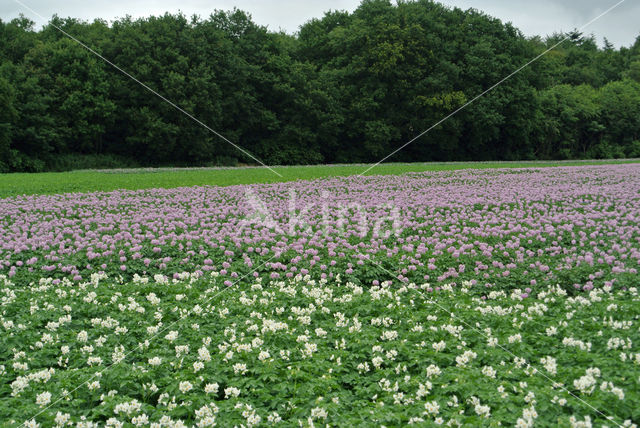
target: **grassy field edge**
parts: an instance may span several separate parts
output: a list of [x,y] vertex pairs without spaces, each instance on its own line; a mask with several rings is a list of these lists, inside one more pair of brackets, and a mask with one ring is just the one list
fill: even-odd
[[[368,168],[369,164],[351,164],[345,165],[277,166],[271,168],[283,176],[281,177],[264,167],[211,168],[150,168],[107,170],[86,170],[65,172],[0,174],[0,198],[24,195],[101,191],[111,191],[120,189],[135,190],[155,188],[171,188],[202,185],[224,186],[246,184],[283,182],[362,174]],[[381,164],[368,171],[365,175],[392,175],[413,172],[448,171],[468,169],[519,168],[533,167],[537,168],[556,167],[640,163],[640,158],[620,160],[539,161],[410,163],[391,163]]]

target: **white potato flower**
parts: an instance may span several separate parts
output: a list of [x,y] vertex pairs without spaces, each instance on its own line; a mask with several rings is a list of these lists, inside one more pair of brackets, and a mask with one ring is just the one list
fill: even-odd
[[215,394],[217,393],[219,389],[219,385],[216,383],[210,383],[205,385],[204,389],[206,394]]
[[38,404],[41,408],[45,406],[51,402],[51,399],[52,395],[50,392],[46,391],[41,393],[36,396],[36,404]]
[[440,407],[436,400],[432,401],[429,401],[424,404],[425,410],[425,414],[430,415],[436,415],[439,413]]
[[193,385],[188,381],[183,381],[179,383],[179,389],[182,393],[186,393],[192,390],[193,389]]

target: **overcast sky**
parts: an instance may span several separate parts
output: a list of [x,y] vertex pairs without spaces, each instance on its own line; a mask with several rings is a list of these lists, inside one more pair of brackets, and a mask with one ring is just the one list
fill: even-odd
[[[90,20],[97,17],[109,20],[127,15],[135,17],[181,11],[187,15],[197,14],[205,18],[215,9],[229,10],[235,7],[249,12],[257,23],[268,26],[272,30],[284,30],[291,33],[296,31],[301,24],[314,17],[321,17],[328,9],[354,10],[361,0],[20,0],[36,12],[48,18],[55,13],[62,17],[68,16]],[[510,21],[527,35],[547,35],[557,31],[568,31],[583,26],[619,0],[474,0],[440,0],[445,4],[465,9],[473,7],[505,21]],[[619,7],[601,18],[584,30],[585,34],[594,33],[601,45],[603,37],[607,37],[616,46],[630,46],[640,33],[640,0],[626,0]],[[0,0],[0,18],[8,20],[23,13],[40,25],[46,22],[11,0]]]

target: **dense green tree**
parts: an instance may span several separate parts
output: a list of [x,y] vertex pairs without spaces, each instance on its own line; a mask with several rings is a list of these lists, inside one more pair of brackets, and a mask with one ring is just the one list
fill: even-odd
[[12,129],[17,117],[17,112],[14,107],[15,97],[14,91],[8,80],[0,76],[0,172],[9,172],[12,168],[12,162],[13,154],[11,148],[12,135],[13,129]]
[[600,157],[622,157],[626,156],[635,157],[640,156],[640,151],[638,145],[640,141],[640,83],[629,79],[619,81],[613,81],[604,86],[599,92],[598,103],[601,107],[602,122],[605,128],[604,138],[598,151],[592,155]]
[[38,75],[32,72],[23,64],[4,63],[0,70],[0,74],[11,84],[15,96],[13,105],[17,114],[12,124],[11,159],[12,170],[23,171],[40,171],[45,169],[45,158],[55,151],[61,140],[58,135],[58,129],[51,113],[54,109],[53,99]]
[[640,83],[640,60],[632,61],[629,67],[630,68],[626,71],[625,76],[635,81]]
[[[217,11],[207,17],[168,14],[137,19],[126,17],[110,23],[100,20],[89,22],[56,16],[38,32],[25,16],[0,25],[0,170],[27,171],[121,164],[156,165],[197,165],[255,163],[254,155],[269,164],[290,164],[379,161],[417,136],[422,135],[388,160],[399,161],[522,159],[640,156],[640,36],[632,46],[616,49],[605,39],[600,47],[594,38],[576,31],[526,39],[518,29],[474,9],[450,8],[431,0],[364,0],[354,12],[332,11],[301,26],[295,35],[269,31],[241,10]],[[120,68],[116,69],[62,33],[62,29]],[[553,46],[543,57],[512,75],[514,71]],[[220,134],[252,154],[248,155],[222,139]]]
[[115,105],[108,97],[109,86],[102,61],[67,38],[63,38],[47,44],[41,43],[37,45],[25,56],[24,65],[30,75],[38,80],[38,85],[44,89],[52,101],[50,113],[54,122],[56,136],[54,148],[55,153],[71,152],[87,154],[92,153],[101,153],[103,148],[103,136],[107,128],[111,125]]
[[0,55],[3,60],[14,62],[20,62],[37,41],[41,34],[34,32],[35,23],[21,15],[21,16],[7,23],[0,21],[0,39],[2,42],[0,45]]
[[597,102],[598,92],[592,87],[586,84],[575,86],[564,84],[555,86],[540,92],[539,96],[541,109],[540,126],[541,131],[537,142],[535,155],[539,158],[586,158],[590,156],[590,151],[601,138],[604,127],[601,122],[601,108]]

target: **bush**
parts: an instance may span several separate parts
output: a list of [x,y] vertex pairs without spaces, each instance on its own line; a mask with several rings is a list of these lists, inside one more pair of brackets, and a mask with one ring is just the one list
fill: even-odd
[[206,164],[206,166],[213,167],[222,167],[220,166],[229,167],[233,167],[238,166],[238,159],[234,157],[228,156],[217,156],[210,162]]
[[130,168],[137,167],[140,165],[132,159],[110,154],[81,154],[74,153],[51,156],[46,162],[46,168],[50,171],[66,171],[86,169],[100,169],[123,168]]
[[640,158],[640,141],[638,140],[633,140],[626,148],[626,157],[631,158]]
[[605,141],[598,144],[588,151],[588,158],[603,159],[617,159],[625,157],[625,152],[622,146],[617,144],[613,144]]

